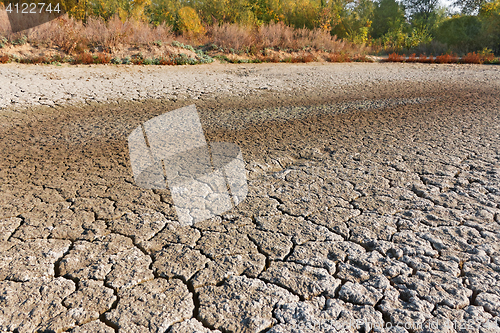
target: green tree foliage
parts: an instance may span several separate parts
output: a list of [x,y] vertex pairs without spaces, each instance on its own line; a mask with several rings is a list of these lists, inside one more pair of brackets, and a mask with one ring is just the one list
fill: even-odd
[[424,23],[428,26],[427,22],[435,19],[436,13],[438,8],[439,0],[403,0],[403,4],[406,10],[408,16],[411,20],[420,24]]
[[498,0],[485,4],[482,6],[479,12],[479,16],[483,22],[483,27],[484,45],[493,50],[496,54],[500,54],[500,0]]
[[373,21],[371,27],[370,33],[372,38],[376,39],[381,37],[385,35],[390,31],[404,31],[406,23],[405,18],[405,13],[404,6],[400,3],[395,0],[380,0],[374,9],[373,16]]
[[477,16],[469,15],[456,15],[442,22],[436,30],[435,35],[436,40],[445,44],[461,53],[476,51],[486,48],[493,50],[496,54],[500,54],[500,0],[496,0],[485,4],[481,7]]
[[186,6],[181,8],[178,12],[178,18],[177,20],[178,30],[186,34],[187,36],[196,38],[201,36],[205,33],[205,29],[198,15],[194,9],[188,6]]
[[319,13],[321,9],[321,2],[316,0],[297,0],[295,1],[283,1],[282,4],[281,10],[286,24],[293,26],[297,28],[307,28],[312,29],[317,27],[318,23]]
[[206,23],[211,24],[218,22],[239,23],[243,21],[252,21],[254,16],[253,11],[253,4],[247,0],[209,0],[207,1],[202,1],[194,3],[192,7],[196,8]]
[[470,52],[475,51],[478,49],[482,31],[482,23],[479,17],[475,16],[460,16],[458,15],[445,21],[440,25],[435,34],[435,38],[439,41],[460,50],[463,52]]
[[177,22],[177,14],[180,9],[185,5],[179,0],[152,0],[151,4],[146,10],[151,22],[157,25],[164,22],[171,26],[176,26]]
[[468,15],[477,14],[480,8],[489,2],[487,1],[489,0],[457,0],[453,3],[455,7],[460,8],[462,13]]
[[334,0],[332,4],[333,19],[332,30],[332,34],[334,34],[341,38],[345,38],[355,43],[365,43],[368,41],[370,26],[371,28],[372,20],[371,22],[373,11],[375,6],[371,0]]

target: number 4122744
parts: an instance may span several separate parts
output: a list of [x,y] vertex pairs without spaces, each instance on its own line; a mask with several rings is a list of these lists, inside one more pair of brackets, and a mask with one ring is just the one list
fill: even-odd
[[7,13],[37,14],[44,12],[51,13],[60,13],[61,11],[58,3],[53,7],[51,3],[45,4],[47,3],[17,3],[15,4],[9,3],[6,9]]

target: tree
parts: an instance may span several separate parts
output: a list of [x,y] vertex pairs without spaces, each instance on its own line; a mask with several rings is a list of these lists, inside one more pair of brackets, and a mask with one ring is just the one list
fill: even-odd
[[483,23],[483,31],[484,45],[486,45],[496,53],[497,55],[500,54],[500,0],[495,0],[482,6],[479,11],[479,16]]
[[186,34],[187,36],[197,38],[201,36],[205,33],[205,29],[203,26],[199,17],[194,9],[188,6],[185,6],[178,11],[178,21],[177,19],[178,30]]
[[408,17],[412,20],[428,21],[432,17],[436,10],[439,4],[439,0],[403,0],[403,4],[406,10]]
[[184,5],[178,0],[153,0],[151,5],[147,8],[147,12],[151,22],[157,25],[165,22],[167,24],[171,26],[175,25],[177,21],[177,14],[180,9]]
[[448,19],[441,23],[435,33],[435,39],[438,41],[447,45],[455,50],[459,50],[463,53],[477,51],[480,46],[481,33],[482,29],[482,22],[478,16],[461,15],[457,15]]
[[333,34],[341,38],[345,38],[355,43],[364,43],[368,41],[368,34],[372,21],[371,21],[374,5],[371,0],[334,0],[332,4],[333,17],[332,21],[332,34]]
[[372,38],[376,39],[381,37],[389,32],[389,30],[403,30],[405,23],[405,13],[404,6],[400,3],[395,0],[381,0],[376,6],[374,10],[370,34]]
[[462,13],[468,15],[470,15],[477,14],[481,7],[482,7],[490,1],[486,0],[454,0],[456,1],[452,4],[456,7],[460,8]]
[[282,2],[282,9],[286,24],[293,26],[297,28],[307,28],[312,29],[318,27],[318,20],[320,16],[321,6],[321,1],[315,0],[295,0],[293,1],[287,0]]

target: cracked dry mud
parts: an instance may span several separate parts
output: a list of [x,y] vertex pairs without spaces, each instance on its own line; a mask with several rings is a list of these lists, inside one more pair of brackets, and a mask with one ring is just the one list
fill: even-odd
[[[208,141],[221,141],[238,143],[247,164],[249,195],[240,205],[220,216],[189,226],[179,226],[168,190],[144,190],[135,186],[130,168],[126,139],[131,130],[147,119],[188,104],[192,100],[153,100],[45,108],[39,106],[1,111],[0,145],[0,332],[168,332],[172,333],[209,332],[383,332],[500,333],[500,71],[494,66],[414,66],[410,67],[417,77],[357,82],[346,91],[308,81],[305,88],[283,98],[283,92],[265,92],[252,98],[228,94],[196,101]],[[342,65],[279,67],[292,78],[307,81],[298,74],[321,67],[322,75],[342,75]],[[349,67],[349,75],[395,69],[391,65],[376,64]],[[460,79],[464,76],[473,77],[478,73],[473,85]],[[256,76],[269,66],[251,67]],[[236,75],[248,68],[230,65]],[[389,327],[388,323],[403,323],[402,327]],[[443,325],[454,320],[458,325]]]

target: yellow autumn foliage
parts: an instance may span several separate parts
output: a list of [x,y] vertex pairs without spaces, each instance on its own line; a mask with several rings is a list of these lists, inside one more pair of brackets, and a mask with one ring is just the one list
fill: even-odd
[[178,12],[178,29],[184,33],[192,37],[200,37],[205,34],[206,31],[198,15],[194,9],[188,6],[186,6],[181,8]]

